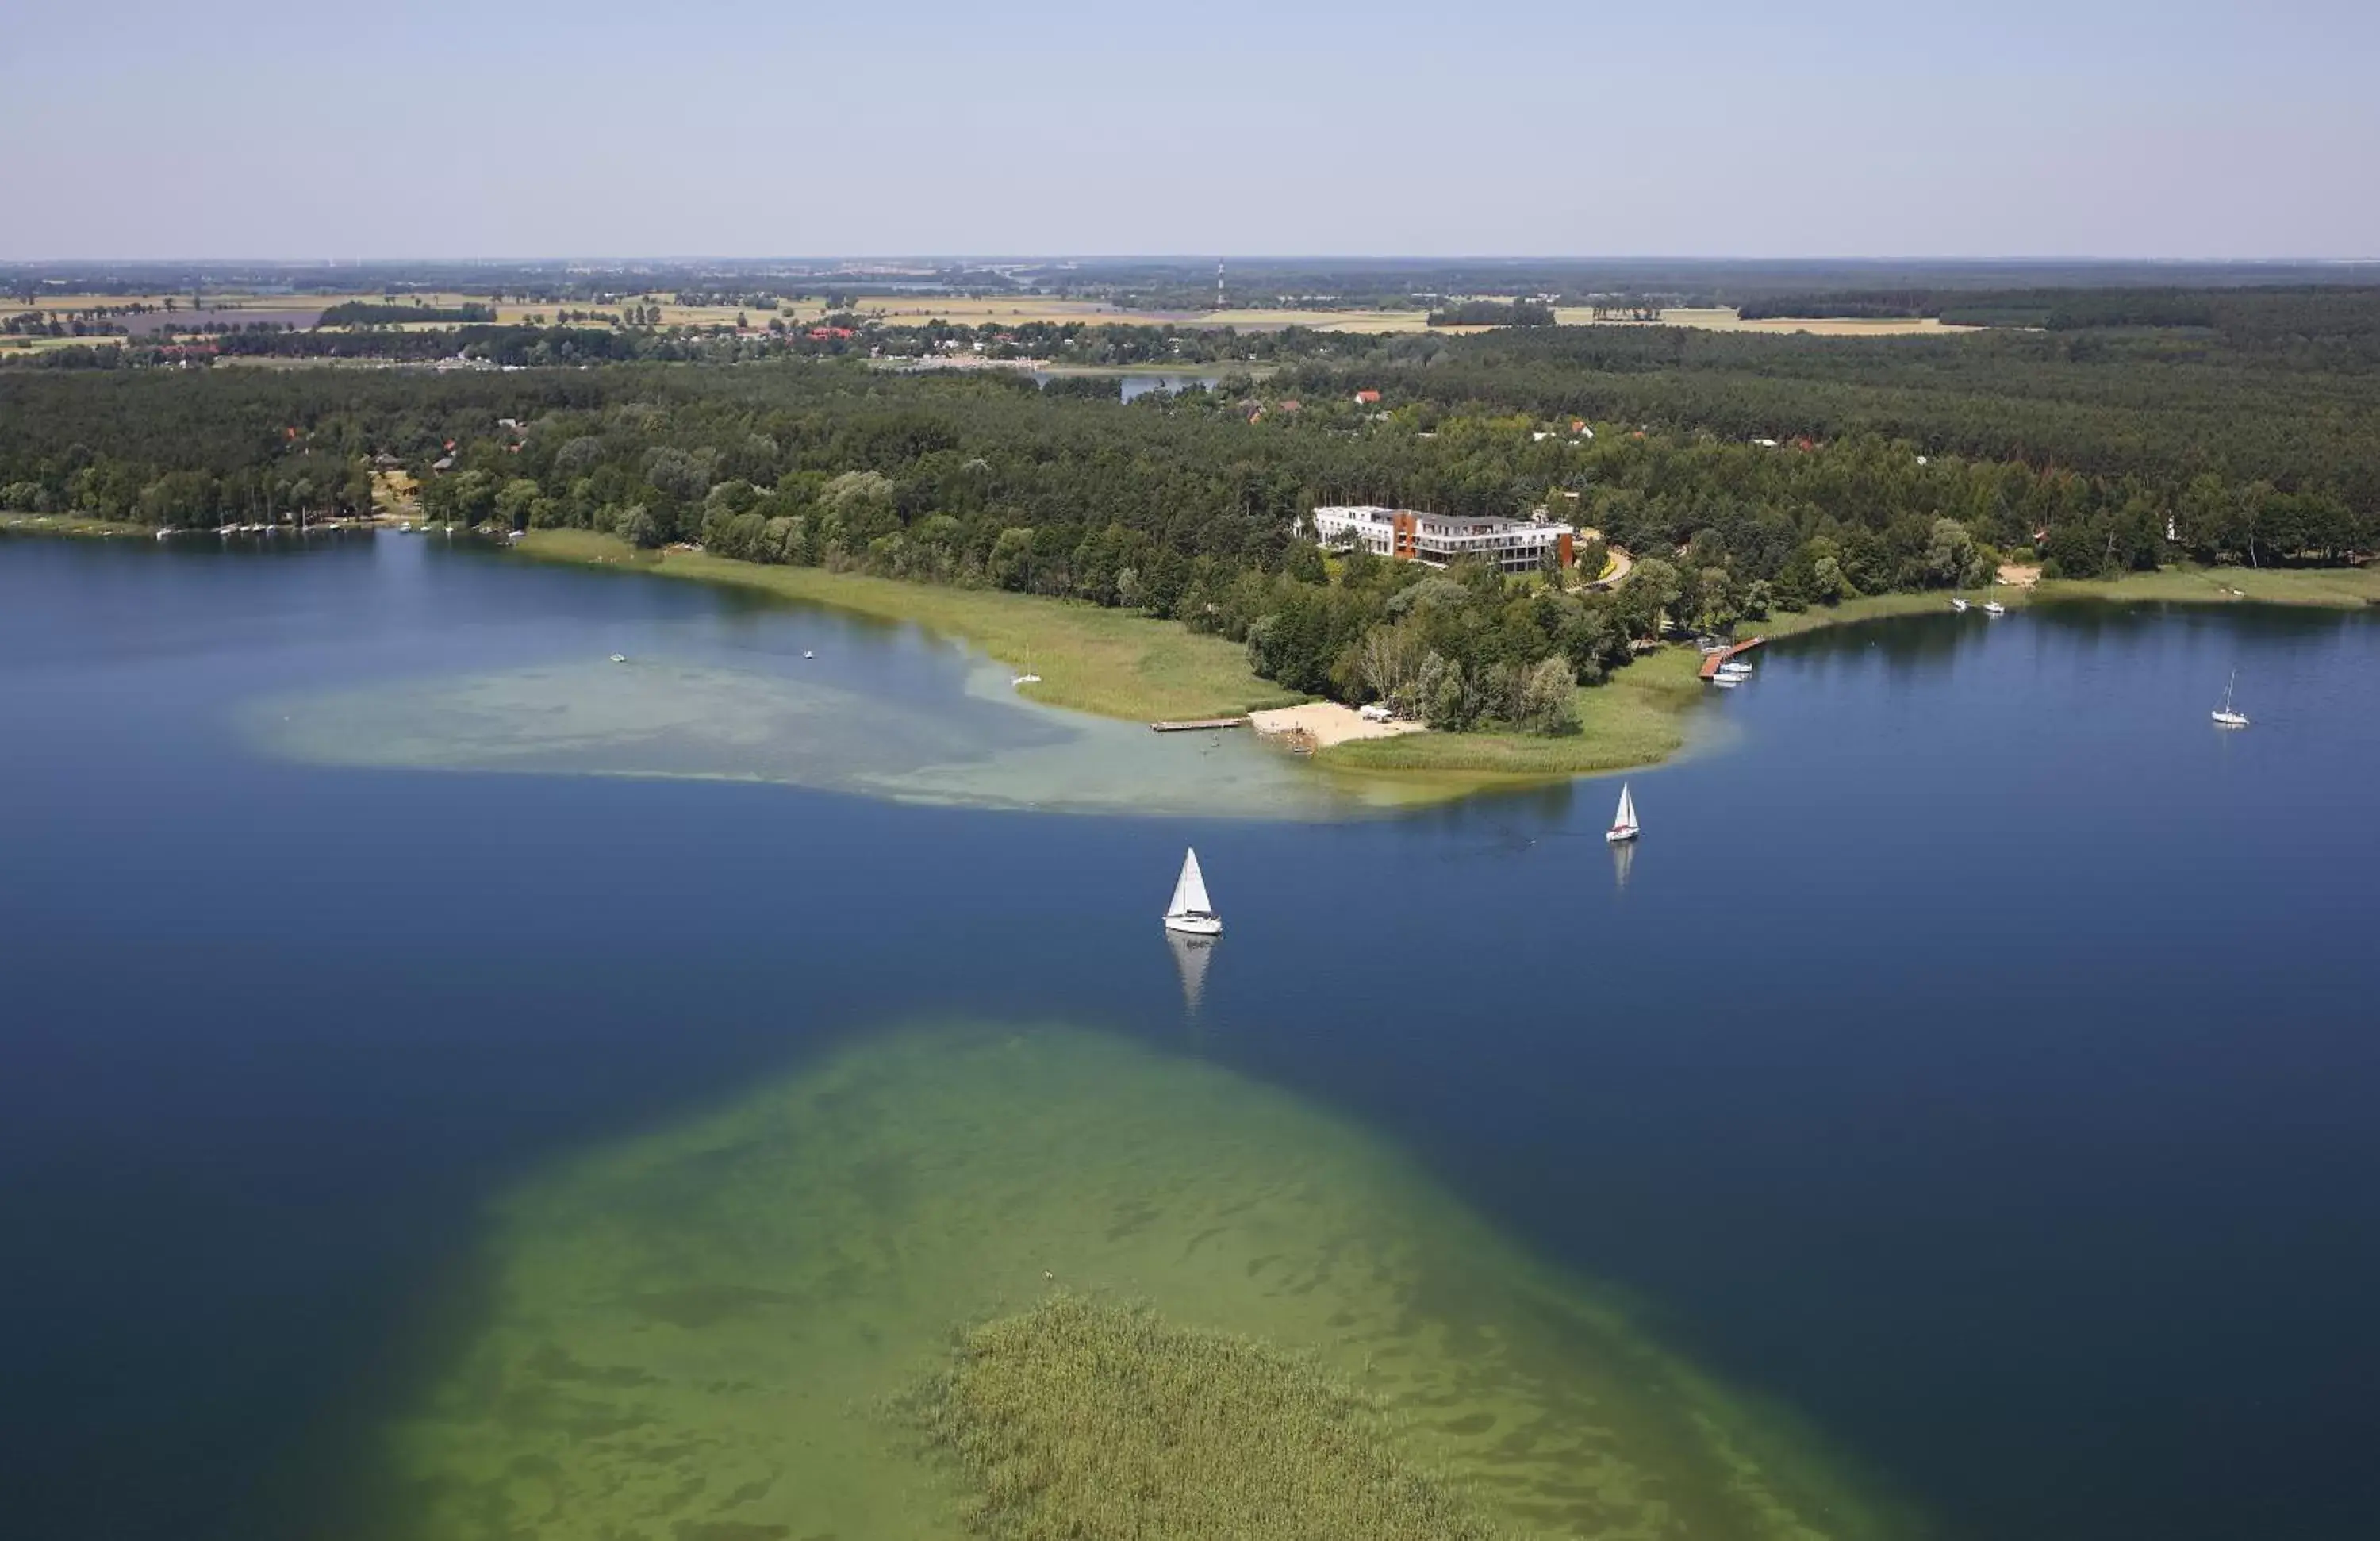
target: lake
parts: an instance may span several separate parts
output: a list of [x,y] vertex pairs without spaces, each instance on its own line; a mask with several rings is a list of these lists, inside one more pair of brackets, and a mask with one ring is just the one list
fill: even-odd
[[[868,1413],[960,1322],[1062,1285],[1150,1301],[1173,1317],[1290,1341],[1418,1413],[1409,1437],[1500,1514],[1547,1535],[2362,1536],[2380,1497],[2362,1431],[2380,1354],[2380,1053],[2369,885],[2380,850],[2380,624],[2359,613],[2075,605],[1849,627],[1773,645],[1750,685],[1706,703],[1699,750],[1631,781],[1646,833],[1633,852],[1603,843],[1616,777],[1402,814],[1317,798],[1254,745],[1116,741],[1005,698],[979,661],[917,632],[640,576],[540,566],[478,547],[383,532],[297,544],[0,540],[0,1437],[13,1523],[26,1535],[180,1538],[595,1533],[870,1536],[948,1535],[948,1492]],[[1208,951],[1171,946],[1155,917],[1192,841],[1230,928]],[[1095,766],[1041,811],[1032,789],[1062,761]],[[2206,720],[2235,667],[2246,732]]]

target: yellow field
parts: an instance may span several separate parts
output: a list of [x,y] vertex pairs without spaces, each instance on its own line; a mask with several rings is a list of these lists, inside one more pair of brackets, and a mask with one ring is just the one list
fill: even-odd
[[[0,298],[0,312],[21,315],[27,309],[46,314],[81,311],[99,308],[145,304],[161,309],[169,297],[181,311],[189,309],[190,294],[179,290],[170,296],[159,294],[134,296],[42,292],[29,308],[14,298]],[[233,308],[258,312],[258,319],[269,319],[273,312],[315,312],[347,297],[378,301],[381,296],[250,295],[233,293],[207,294],[202,297],[207,309]]]
[[94,345],[123,342],[123,338],[113,335],[55,337],[0,336],[0,355],[44,351],[82,345]]
[[[1973,326],[1947,325],[1936,319],[1776,318],[1744,321],[1730,308],[1666,309],[1658,324],[1737,333],[1798,334],[1829,336],[1884,336],[1957,334],[1981,330]],[[1560,307],[1556,313],[1559,324],[1638,326],[1654,323],[1618,321],[1595,321],[1591,307]]]
[[[1111,323],[1275,329],[1295,324],[1330,333],[1381,334],[1433,331],[1452,335],[1491,329],[1474,327],[1428,328],[1424,310],[1266,309],[1179,311],[1133,311],[1101,301],[1036,297],[990,297],[878,296],[859,297],[851,309],[867,320],[897,326],[940,320],[954,324]],[[499,322],[518,324],[538,317],[551,324],[561,309],[618,315],[625,305],[659,307],[662,326],[733,326],[739,312],[755,327],[778,315],[789,324],[814,325],[826,313],[823,299],[814,298],[776,309],[729,305],[680,305],[660,291],[598,304],[573,301],[563,305],[506,303],[495,307]],[[1715,331],[1849,336],[1948,334],[1978,330],[1929,319],[1776,319],[1743,321],[1730,308],[1669,309],[1661,323]],[[317,295],[206,295],[208,309],[234,308],[264,321],[285,312],[313,313],[344,302],[384,303],[382,291]],[[140,301],[161,307],[164,297],[45,294],[31,308],[47,313]],[[1561,307],[1555,312],[1560,325],[1640,325],[1648,323],[1594,321],[1590,307]],[[449,308],[486,299],[456,292],[402,297],[400,303],[418,297],[428,308]],[[177,304],[187,307],[188,295],[176,295]]]

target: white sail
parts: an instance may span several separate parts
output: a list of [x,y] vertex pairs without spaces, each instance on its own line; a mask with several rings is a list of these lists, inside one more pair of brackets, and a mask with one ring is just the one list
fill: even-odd
[[1185,860],[1166,914],[1171,916],[1194,914],[1205,915],[1214,913],[1194,848],[1186,852]]
[[1633,831],[1639,827],[1636,812],[1629,787],[1624,783],[1612,828],[1620,830]]

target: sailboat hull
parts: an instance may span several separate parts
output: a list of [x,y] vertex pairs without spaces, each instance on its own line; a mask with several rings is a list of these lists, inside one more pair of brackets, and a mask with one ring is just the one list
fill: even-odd
[[1169,930],[1187,935],[1203,936],[1219,936],[1222,927],[1220,917],[1212,915],[1184,914],[1178,915],[1169,914],[1163,917],[1163,926]]
[[2228,727],[2244,727],[2249,725],[2249,719],[2242,713],[2222,710],[2216,710],[2211,713],[2213,722],[2218,725]]
[[1638,838],[1639,831],[1633,827],[1616,827],[1608,831],[1606,837],[1608,843],[1618,844],[1632,842]]

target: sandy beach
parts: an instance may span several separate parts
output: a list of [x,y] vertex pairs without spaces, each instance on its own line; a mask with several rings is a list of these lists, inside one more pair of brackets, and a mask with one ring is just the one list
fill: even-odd
[[1406,721],[1376,722],[1365,718],[1353,709],[1332,702],[1315,702],[1293,707],[1256,711],[1249,714],[1250,725],[1260,734],[1304,735],[1318,749],[1354,740],[1391,737],[1427,731],[1422,723]]

